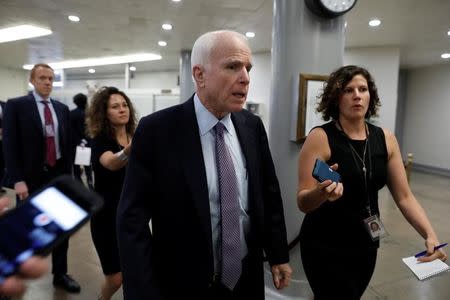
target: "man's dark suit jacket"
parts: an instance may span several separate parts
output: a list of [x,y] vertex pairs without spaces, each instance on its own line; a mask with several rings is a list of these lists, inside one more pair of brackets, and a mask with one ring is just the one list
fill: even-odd
[[[8,100],[5,106],[3,122],[3,145],[6,169],[4,182],[7,187],[14,188],[15,183],[21,181],[25,181],[30,192],[38,188],[43,184],[42,180],[46,158],[46,144],[43,126],[35,99],[31,91],[28,95]],[[51,99],[54,108],[58,119],[59,137],[61,156],[64,172],[70,174],[71,168],[69,109],[66,105],[58,101]]]
[[[151,299],[201,299],[208,289],[214,272],[210,212],[206,174],[198,126],[194,109],[193,97],[185,103],[157,112],[142,119],[134,136],[130,158],[118,211],[118,237],[124,286],[124,295],[126,300]],[[232,118],[247,164],[250,232],[247,236],[247,243],[249,247],[251,282],[249,287],[254,291],[255,299],[264,299],[263,250],[271,265],[289,262],[284,216],[279,186],[269,148],[266,134],[260,119],[245,110],[237,113],[232,113]],[[150,233],[148,223],[152,219],[152,234]]]
[[[71,140],[72,146],[72,155],[74,158],[75,154],[76,146],[80,145],[82,139],[85,139],[87,143],[89,140],[86,135],[85,120],[85,110],[82,109],[78,107],[70,111],[70,115],[71,131],[72,135]],[[85,145],[89,147],[89,143]]]
[[[1,137],[0,142],[0,189],[3,183],[4,171],[5,167],[3,151],[3,142]],[[3,126],[2,125],[4,112],[5,104],[7,104],[3,101],[0,101],[0,105],[2,110],[2,114],[0,118],[0,128],[1,130]]]

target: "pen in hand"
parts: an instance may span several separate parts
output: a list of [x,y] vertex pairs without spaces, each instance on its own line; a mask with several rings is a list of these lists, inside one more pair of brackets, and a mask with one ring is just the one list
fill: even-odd
[[[422,257],[420,256],[425,256],[427,253],[426,249],[425,251],[420,252],[415,255],[414,257],[417,258]],[[441,244],[437,246],[434,247],[434,251],[435,251],[441,248],[446,246],[449,243],[444,243],[442,244]]]

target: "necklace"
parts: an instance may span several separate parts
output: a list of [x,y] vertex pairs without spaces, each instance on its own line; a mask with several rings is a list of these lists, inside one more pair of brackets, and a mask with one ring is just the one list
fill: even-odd
[[347,137],[347,141],[352,153],[352,155],[356,164],[356,158],[358,158],[360,162],[361,160],[362,166],[363,175],[365,182],[367,179],[366,174],[367,170],[366,165],[366,156],[369,138],[368,127],[367,129],[367,124],[363,124],[365,125],[366,138],[362,158],[360,155],[356,150],[351,144],[350,142],[350,138],[345,132],[340,122],[340,120],[338,120],[338,124],[343,134]]
[[372,211],[371,207],[370,198],[368,191],[369,187],[368,188],[369,183],[367,179],[367,170],[365,162],[366,162],[366,154],[368,148],[369,156],[369,166],[370,170],[369,175],[369,181],[372,176],[372,168],[370,148],[369,141],[369,132],[367,124],[365,122],[365,128],[366,136],[364,148],[362,158],[356,150],[350,143],[350,138],[345,132],[339,120],[337,122],[341,130],[341,132],[346,138],[356,167],[359,168],[359,164],[357,162],[357,158],[362,164],[362,177],[367,197],[366,205],[366,210],[370,217],[372,215]]
[[363,152],[363,156],[361,159],[361,156],[359,154],[351,144],[350,142],[349,145],[351,150],[361,162],[362,164],[362,169],[364,173],[364,176],[366,176],[366,173],[367,169],[365,164],[366,158],[366,153],[368,142],[368,138],[366,138],[365,143],[365,144]]

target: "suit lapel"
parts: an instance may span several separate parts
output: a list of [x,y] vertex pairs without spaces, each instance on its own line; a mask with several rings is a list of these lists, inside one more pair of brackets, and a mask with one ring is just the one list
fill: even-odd
[[200,221],[209,245],[212,245],[211,232],[210,210],[206,174],[202,149],[199,133],[198,125],[194,109],[193,97],[183,104],[183,117],[182,124],[180,126],[182,137],[182,146],[185,147],[181,150],[183,157],[184,171]]
[[[256,142],[256,138],[253,133],[254,131],[250,130],[247,123],[247,119],[245,117],[242,113],[232,113],[231,117],[238,136],[239,142],[246,160],[246,168],[249,175],[249,179],[251,179],[251,175],[252,170],[255,170],[255,161],[256,157],[255,152]],[[251,187],[250,181],[248,186]]]
[[34,126],[29,127],[32,128],[36,128],[41,134],[42,138],[44,138],[44,130],[41,118],[39,113],[38,104],[31,91],[28,96],[29,96],[29,99],[28,99],[31,103],[31,105],[27,105],[24,109],[31,109],[32,113],[30,114],[31,118],[31,123],[34,123]]
[[55,111],[58,123],[58,128],[59,140],[60,140],[59,144],[60,146],[65,144],[64,142],[66,134],[65,136],[65,132],[64,127],[65,126],[64,122],[63,113],[59,106],[53,99],[50,99],[51,102]]

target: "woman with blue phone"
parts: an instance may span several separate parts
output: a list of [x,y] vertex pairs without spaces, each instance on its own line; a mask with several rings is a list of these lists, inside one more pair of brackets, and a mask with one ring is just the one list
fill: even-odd
[[[328,123],[312,129],[301,149],[298,164],[298,184],[297,203],[300,210],[306,214],[300,233],[300,244],[303,266],[316,300],[325,299],[360,299],[371,279],[375,266],[379,241],[385,234],[378,206],[378,191],[387,184],[397,205],[407,220],[425,240],[427,255],[418,259],[422,261],[430,261],[438,258],[446,261],[447,256],[443,250],[434,248],[440,244],[439,240],[424,211],[409,188],[398,143],[393,133],[388,130],[373,125],[368,122],[371,117],[376,115],[380,102],[374,80],[366,69],[356,66],[344,66],[333,72],[325,84],[317,110]],[[339,172],[342,180],[336,181],[312,175],[316,159],[326,162],[332,170]]]

